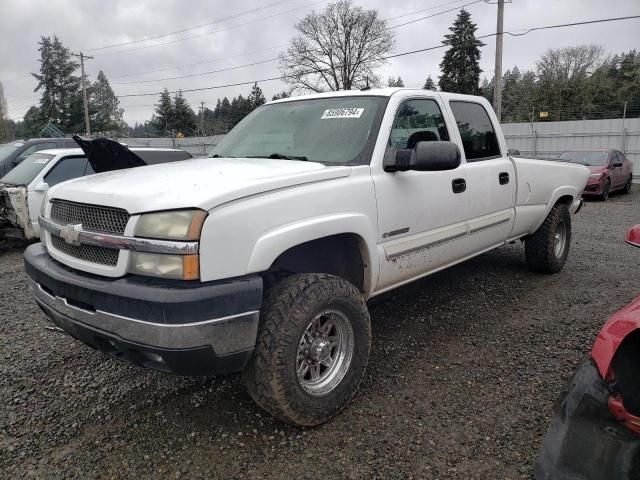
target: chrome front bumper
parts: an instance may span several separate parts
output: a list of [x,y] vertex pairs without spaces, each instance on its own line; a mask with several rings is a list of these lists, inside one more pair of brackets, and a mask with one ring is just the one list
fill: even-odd
[[36,301],[49,315],[55,323],[56,316],[63,316],[69,319],[106,332],[127,341],[160,348],[173,349],[187,349],[210,345],[218,355],[224,355],[243,350],[253,348],[257,332],[259,312],[258,310],[197,322],[181,324],[165,324],[143,321],[113,314],[99,310],[92,311],[70,304],[67,299],[50,294],[39,284],[30,279],[31,288]]

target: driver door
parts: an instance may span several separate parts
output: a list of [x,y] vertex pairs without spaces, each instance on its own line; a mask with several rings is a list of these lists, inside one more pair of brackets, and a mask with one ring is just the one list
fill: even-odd
[[[373,176],[376,192],[378,214],[380,263],[380,273],[377,290],[387,289],[419,277],[462,258],[464,254],[461,243],[467,232],[467,218],[466,165],[462,164],[454,170],[425,172],[419,171],[387,172],[381,171]],[[418,98],[405,100],[398,106],[387,144],[385,158],[394,158],[398,151],[414,148],[418,141],[449,141],[451,137],[444,118],[443,111],[435,99]]]

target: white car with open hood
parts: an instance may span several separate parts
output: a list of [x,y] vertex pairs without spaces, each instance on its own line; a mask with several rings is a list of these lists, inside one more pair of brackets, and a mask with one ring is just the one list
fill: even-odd
[[[38,216],[48,189],[60,183],[73,179],[115,169],[127,168],[181,160],[193,157],[186,151],[168,148],[151,148],[145,147],[129,149],[115,141],[104,139],[88,142],[77,137],[85,147],[94,146],[90,156],[80,148],[58,148],[39,151],[24,158],[19,164],[0,179],[0,246],[10,246],[19,242],[30,241],[39,238]],[[108,154],[100,156],[103,149]],[[122,162],[122,158],[127,158],[126,162]]]
[[590,172],[582,165],[510,157],[497,119],[486,99],[405,88],[325,93],[270,102],[253,111],[227,135],[210,158],[102,173],[50,188],[40,219],[42,242],[26,249],[25,263],[36,301],[58,327],[97,349],[137,365],[180,374],[207,375],[243,371],[249,394],[264,410],[293,425],[314,426],[332,417],[352,398],[364,374],[370,351],[371,331],[367,299],[515,240],[524,240],[526,262],[535,271],[559,273],[567,259],[571,238],[571,218],[583,204],[580,196]]

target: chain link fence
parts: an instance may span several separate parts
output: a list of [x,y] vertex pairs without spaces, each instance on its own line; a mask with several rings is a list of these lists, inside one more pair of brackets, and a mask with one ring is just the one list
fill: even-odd
[[206,156],[210,154],[213,149],[225,135],[214,135],[205,137],[188,137],[182,138],[160,137],[144,137],[134,138],[130,137],[120,138],[116,138],[116,140],[131,147],[150,147],[173,148],[184,150],[189,152],[194,156]]
[[552,122],[516,123],[506,123],[502,125],[508,147],[519,150],[522,155],[540,158],[554,158],[566,150],[578,149],[607,148],[621,150],[634,164],[634,178],[636,182],[640,181],[640,118],[618,118],[614,119],[564,121]]

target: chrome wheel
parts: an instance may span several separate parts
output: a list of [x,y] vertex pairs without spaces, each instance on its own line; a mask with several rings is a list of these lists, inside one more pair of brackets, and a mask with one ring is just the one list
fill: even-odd
[[554,241],[554,253],[557,258],[561,258],[563,254],[565,248],[567,233],[566,226],[563,221],[556,226]]
[[354,335],[352,325],[344,312],[334,309],[328,309],[315,316],[308,325],[299,342],[296,361],[296,370],[299,383],[306,392],[314,396],[322,396],[328,394],[342,381],[350,366],[354,349]]

